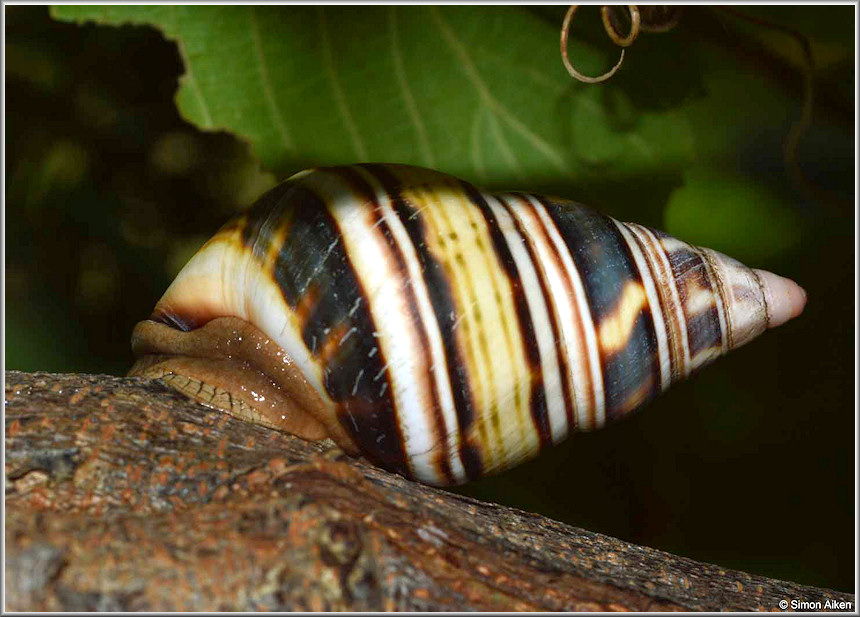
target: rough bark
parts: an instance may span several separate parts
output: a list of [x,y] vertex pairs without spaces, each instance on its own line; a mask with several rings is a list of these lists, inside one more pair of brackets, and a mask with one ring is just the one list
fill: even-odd
[[6,372],[5,406],[6,608],[13,611],[142,610],[152,611],[269,610],[778,610],[780,600],[855,602],[853,595],[750,575],[630,544],[510,508],[484,503],[414,483],[343,455],[329,442],[311,443],[246,423],[189,401],[155,381],[104,376],[33,374]]

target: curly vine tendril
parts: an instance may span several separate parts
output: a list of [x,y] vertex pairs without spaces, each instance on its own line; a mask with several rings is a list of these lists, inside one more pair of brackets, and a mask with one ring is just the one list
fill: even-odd
[[629,5],[631,20],[630,32],[625,36],[620,36],[612,22],[610,14],[611,9],[608,5],[601,7],[602,19],[606,33],[613,42],[622,48],[619,60],[611,70],[597,77],[591,77],[584,75],[575,69],[568,56],[568,39],[571,21],[579,5],[571,5],[566,14],[562,26],[560,43],[562,59],[565,67],[571,76],[584,83],[600,83],[610,78],[622,65],[625,53],[625,48],[631,45],[635,40],[640,30],[640,14],[636,5]]

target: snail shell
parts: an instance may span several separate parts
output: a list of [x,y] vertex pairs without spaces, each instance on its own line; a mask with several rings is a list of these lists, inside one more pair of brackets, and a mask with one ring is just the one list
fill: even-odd
[[806,295],[793,281],[745,266],[717,252],[693,246],[641,225],[623,223],[572,202],[526,193],[489,193],[441,172],[401,165],[364,164],[302,171],[263,195],[247,212],[229,221],[185,266],[147,319],[136,326],[131,343],[138,360],[130,374],[157,377],[195,398],[239,416],[310,439],[331,438],[348,453],[363,454],[382,467],[433,485],[456,484],[515,465],[577,430],[592,430],[620,417],[700,367],[802,312]]

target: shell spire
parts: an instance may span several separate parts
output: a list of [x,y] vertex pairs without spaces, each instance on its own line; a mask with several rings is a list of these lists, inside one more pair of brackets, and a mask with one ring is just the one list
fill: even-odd
[[381,466],[431,484],[456,484],[513,466],[577,431],[594,429],[624,415],[713,359],[800,314],[807,296],[794,281],[748,267],[715,251],[696,247],[645,226],[621,222],[572,202],[528,193],[490,193],[440,172],[402,165],[365,164],[309,170],[296,175],[262,196],[247,212],[227,223],[189,262],[132,337],[138,361],[131,373],[161,378],[190,395],[241,417],[312,439],[330,437],[349,453],[362,453]]

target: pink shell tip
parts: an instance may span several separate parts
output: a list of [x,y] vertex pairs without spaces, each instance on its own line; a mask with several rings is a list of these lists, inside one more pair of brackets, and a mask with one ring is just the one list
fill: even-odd
[[779,326],[801,314],[807,301],[807,295],[804,289],[792,280],[763,270],[754,270],[764,287],[765,297],[769,315],[768,328],[773,328]]

